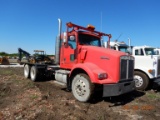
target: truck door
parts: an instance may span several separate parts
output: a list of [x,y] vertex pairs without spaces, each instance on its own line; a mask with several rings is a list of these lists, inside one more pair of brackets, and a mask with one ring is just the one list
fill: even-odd
[[64,57],[63,55],[64,60],[63,58],[64,62],[65,69],[66,68],[70,68],[68,69],[72,68],[72,67],[76,62],[77,57],[76,56],[76,46],[77,48],[76,41],[76,37],[74,35],[70,35],[69,37],[68,35],[68,45],[65,47],[64,48],[63,53]]
[[148,66],[148,58],[145,54],[142,48],[137,48],[139,49],[135,49],[135,51],[133,55],[134,55],[135,59],[135,67],[136,69],[139,68],[143,68],[141,67],[146,68],[144,67]]

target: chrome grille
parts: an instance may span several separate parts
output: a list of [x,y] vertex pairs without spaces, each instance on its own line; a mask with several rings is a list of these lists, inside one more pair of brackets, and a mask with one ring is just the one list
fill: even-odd
[[126,79],[127,73],[127,60],[125,60],[121,59],[121,75],[120,79]]
[[128,77],[130,79],[132,79],[134,75],[134,60],[129,60],[129,68],[128,66],[129,70]]
[[120,59],[120,81],[128,79],[133,79],[134,64],[134,58],[131,56],[122,56]]

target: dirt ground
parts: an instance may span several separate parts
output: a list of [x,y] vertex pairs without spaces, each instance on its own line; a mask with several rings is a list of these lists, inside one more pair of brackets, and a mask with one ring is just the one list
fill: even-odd
[[94,99],[89,103],[82,103],[76,100],[73,96],[71,92],[66,91],[64,86],[57,84],[52,80],[48,81],[32,82],[32,81],[23,77],[23,68],[0,68],[0,120],[59,120],[160,120],[160,90],[153,90],[151,89],[144,92],[136,91],[117,97],[103,98],[98,95],[94,97]]

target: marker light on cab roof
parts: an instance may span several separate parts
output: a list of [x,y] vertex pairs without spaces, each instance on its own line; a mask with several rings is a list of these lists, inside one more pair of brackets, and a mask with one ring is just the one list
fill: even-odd
[[68,24],[67,22],[67,26],[70,28],[74,27],[73,26],[73,25],[70,21]]
[[87,28],[87,29],[94,30],[96,28],[92,25],[88,25]]

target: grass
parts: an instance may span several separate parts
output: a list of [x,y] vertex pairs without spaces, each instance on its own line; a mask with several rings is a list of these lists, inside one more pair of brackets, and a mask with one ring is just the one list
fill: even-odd
[[12,78],[12,82],[19,85],[19,84],[23,84],[25,83],[21,80],[15,79],[13,80]]
[[27,88],[34,88],[35,86],[34,82],[28,82],[27,84]]
[[6,93],[4,92],[0,92],[0,97],[2,97],[6,96]]
[[23,75],[23,68],[18,68],[14,67],[16,68],[0,68],[0,75],[9,75],[7,76],[12,75]]
[[6,84],[1,84],[0,87],[0,97],[3,97],[8,95],[11,91],[10,87]]
[[157,99],[160,99],[160,95],[155,93],[147,93],[146,96],[151,99],[155,99],[153,100]]
[[31,95],[31,99],[34,100],[38,98],[40,96],[36,95]]
[[98,120],[107,120],[106,116],[104,115],[99,115],[97,119]]
[[14,73],[14,71],[10,70],[6,70],[8,69],[4,70],[0,70],[0,75],[13,75]]

